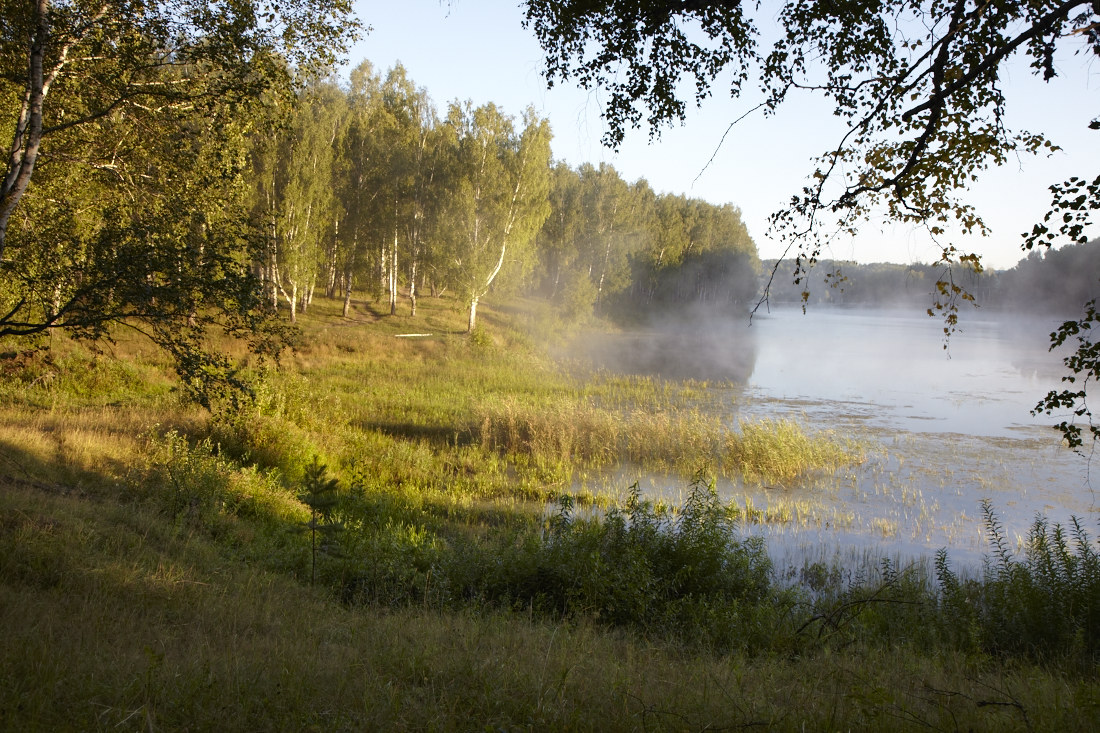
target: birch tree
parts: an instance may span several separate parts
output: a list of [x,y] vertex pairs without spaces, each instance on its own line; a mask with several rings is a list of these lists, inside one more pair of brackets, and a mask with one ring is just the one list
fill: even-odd
[[372,207],[379,193],[375,184],[378,177],[381,117],[381,97],[379,91],[379,80],[370,62],[364,61],[351,72],[347,97],[348,111],[346,122],[340,141],[337,189],[344,215],[339,234],[340,247],[337,264],[343,293],[343,316],[348,317],[353,292],[362,269],[368,262],[372,244],[376,236],[372,226],[375,212]]
[[248,150],[251,128],[265,118],[266,103],[291,93],[290,68],[310,68],[328,63],[356,29],[345,0],[293,0],[274,6],[261,0],[214,4],[193,0],[0,0],[0,131],[9,136],[0,153],[0,336],[30,336],[57,329],[87,338],[110,338],[112,325],[123,322],[147,334],[172,355],[184,389],[208,405],[222,388],[240,386],[232,359],[208,349],[207,333],[213,329],[247,341],[255,351],[274,349],[281,330],[262,303],[250,265],[254,239],[249,212]]
[[468,308],[468,331],[475,329],[478,305],[503,271],[507,277],[520,278],[533,260],[532,241],[549,214],[550,144],[551,135],[548,123],[537,118],[531,108],[524,114],[522,131],[517,133],[512,119],[491,104],[474,109],[468,104],[451,104],[447,124],[453,129],[450,189],[447,213],[453,229],[450,239],[452,258],[452,277]]
[[335,172],[335,146],[346,116],[343,94],[332,82],[318,81],[306,88],[297,102],[286,126],[260,136],[256,159],[258,196],[266,239],[265,258],[272,295],[281,296],[289,308],[291,323],[296,321],[298,311],[309,305],[329,244],[336,236],[339,217],[338,202],[334,192]]

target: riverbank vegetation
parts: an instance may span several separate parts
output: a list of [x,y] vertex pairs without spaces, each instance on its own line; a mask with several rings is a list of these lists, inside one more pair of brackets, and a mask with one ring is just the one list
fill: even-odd
[[[344,320],[338,302],[321,300],[302,320],[300,346],[281,361],[251,367],[256,396],[245,405],[209,414],[185,398],[163,352],[122,331],[111,356],[56,337],[49,350],[7,351],[0,417],[4,485],[0,508],[3,728],[52,729],[227,727],[533,727],[621,729],[757,725],[788,730],[846,726],[1083,729],[1100,716],[1097,548],[1088,528],[1036,525],[1023,556],[1010,555],[990,507],[985,520],[997,552],[980,578],[956,571],[946,555],[932,569],[884,564],[853,571],[818,562],[777,573],[762,542],[743,533],[744,512],[717,495],[708,479],[719,469],[755,482],[774,469],[710,453],[719,434],[732,445],[805,443],[809,473],[860,458],[857,447],[783,423],[746,423],[719,429],[703,418],[703,385],[595,374],[577,380],[528,342],[521,326],[531,304],[486,309],[479,337],[463,335],[466,316],[458,301],[428,298],[417,320],[382,317],[358,301]],[[683,502],[655,503],[628,487],[598,495],[576,490],[575,471],[596,469],[609,459],[594,448],[611,439],[630,442],[607,426],[638,411],[655,416],[694,410],[698,423],[653,418],[635,444],[636,459],[682,472]],[[669,457],[663,431],[700,438],[695,458],[714,460],[693,478],[687,461]],[[411,322],[437,335],[404,339]],[[561,432],[579,416],[574,437]]]

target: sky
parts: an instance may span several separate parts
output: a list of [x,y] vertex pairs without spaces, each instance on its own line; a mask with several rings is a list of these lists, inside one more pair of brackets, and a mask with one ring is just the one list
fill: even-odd
[[[514,0],[357,0],[354,11],[370,31],[350,50],[346,71],[366,59],[383,73],[400,61],[418,87],[424,87],[442,114],[450,101],[492,102],[518,118],[529,104],[552,124],[554,157],[576,167],[585,162],[612,164],[627,182],[645,178],[654,190],[738,206],[763,259],[782,255],[784,245],[768,237],[767,217],[802,189],[814,167],[811,159],[835,145],[844,132],[828,106],[813,97],[796,98],[772,118],[753,113],[729,130],[730,123],[755,107],[758,98],[731,99],[718,88],[700,109],[691,108],[684,125],[666,129],[652,142],[646,129],[632,130],[617,153],[602,145],[601,94],[564,83],[549,89],[542,73],[543,55],[532,31],[522,28],[523,10]],[[981,253],[986,267],[1009,268],[1023,256],[1021,236],[1050,209],[1049,185],[1074,176],[1093,178],[1100,168],[1100,133],[1087,130],[1088,122],[1096,116],[1100,77],[1100,65],[1089,56],[1066,53],[1056,61],[1060,77],[1048,85],[1031,75],[1025,63],[1010,69],[1003,86],[1008,97],[1008,127],[1044,133],[1064,149],[1048,158],[1024,157],[989,172],[970,190],[968,198],[992,230],[991,237],[955,237],[959,250]],[[940,256],[937,247],[919,230],[868,223],[857,238],[834,241],[822,256],[864,262],[931,262]]]

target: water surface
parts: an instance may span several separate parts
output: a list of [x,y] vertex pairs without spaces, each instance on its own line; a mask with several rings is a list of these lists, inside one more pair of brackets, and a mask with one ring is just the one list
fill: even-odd
[[[980,508],[982,498],[990,498],[1012,546],[1019,547],[1037,513],[1064,524],[1072,514],[1082,518],[1095,536],[1100,533],[1097,497],[1089,482],[1089,462],[1062,446],[1059,434],[1050,427],[1063,416],[1031,415],[1031,409],[1049,389],[1059,389],[1064,370],[1058,354],[1048,353],[1049,334],[1060,321],[967,311],[945,346],[942,320],[909,311],[811,308],[806,315],[795,307],[775,309],[752,318],[727,318],[694,330],[686,322],[605,341],[588,355],[607,368],[672,377],[714,380],[715,402],[732,423],[741,418],[788,417],[812,431],[828,431],[858,440],[868,448],[866,462],[790,486],[721,485],[725,498],[790,516],[790,522],[745,527],[745,531],[765,534],[778,563],[798,565],[808,560],[886,555],[904,559],[927,556],[944,546],[958,566],[976,566],[988,549]],[[682,478],[635,476],[646,491],[675,501],[684,489]]]

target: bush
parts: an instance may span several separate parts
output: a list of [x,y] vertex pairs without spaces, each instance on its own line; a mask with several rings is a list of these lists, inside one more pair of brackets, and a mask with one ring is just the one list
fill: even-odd
[[168,490],[162,495],[169,510],[175,515],[202,525],[216,525],[220,517],[238,516],[259,518],[273,525],[289,522],[303,521],[306,515],[303,506],[271,475],[252,469],[243,469],[236,463],[218,455],[210,439],[205,439],[192,445],[175,430],[150,441],[151,468],[144,482]]
[[1069,530],[1040,516],[1036,518],[1029,531],[1022,562],[1008,550],[1002,527],[994,514],[989,500],[982,501],[986,529],[994,548],[994,555],[986,561],[982,579],[963,582],[948,568],[945,552],[937,556],[937,574],[941,591],[944,616],[957,620],[949,626],[968,635],[960,641],[996,653],[1022,653],[1037,659],[1061,655],[1094,661],[1100,657],[1100,554],[1077,517],[1071,517]]
[[449,554],[441,573],[446,578],[451,602],[478,602],[522,608],[553,617],[581,617],[722,649],[744,649],[770,645],[782,619],[793,605],[794,593],[779,592],[771,581],[771,564],[761,539],[738,540],[729,511],[720,503],[713,486],[697,478],[691,485],[688,498],[679,511],[656,510],[634,487],[624,507],[611,509],[604,518],[575,518],[570,497],[561,498],[558,511],[539,534],[514,534],[493,553],[473,547]]

